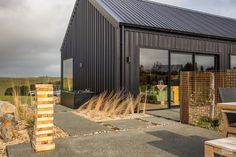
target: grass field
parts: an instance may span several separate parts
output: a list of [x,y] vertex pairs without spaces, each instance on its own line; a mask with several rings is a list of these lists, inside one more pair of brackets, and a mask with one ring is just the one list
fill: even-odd
[[[60,82],[60,78],[58,77],[34,77],[32,78],[0,78],[0,100],[3,101],[8,101],[12,103],[13,101],[13,97],[11,96],[6,96],[4,95],[6,90],[14,86],[26,86],[39,83],[43,83],[48,84],[46,83],[55,84],[59,84]],[[30,100],[30,97],[28,96],[20,96],[21,102],[23,104],[29,104]]]
[[[31,100],[29,96],[22,96],[18,99],[20,99],[22,104],[30,104],[31,101],[29,100]],[[0,96],[0,100],[2,101],[6,101],[12,103],[13,105],[13,97],[11,96]]]
[[24,86],[22,85],[28,86],[28,84],[32,84],[43,83],[47,83],[58,84],[60,82],[60,78],[58,77],[35,77],[31,78],[0,78],[0,96],[4,96],[4,92],[5,94],[6,89],[10,88],[14,86]]

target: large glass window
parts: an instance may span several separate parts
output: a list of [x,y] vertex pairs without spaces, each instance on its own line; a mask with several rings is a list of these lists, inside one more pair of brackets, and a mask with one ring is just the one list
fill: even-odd
[[140,93],[142,96],[142,100],[143,104],[146,104],[147,109],[166,108],[167,106],[168,100],[167,102],[168,96],[168,78],[169,68],[168,51],[164,50],[148,49],[141,48],[140,51]]
[[214,55],[197,55],[199,54],[195,55],[195,65],[196,69],[194,70],[199,71],[212,71],[217,70],[216,63],[216,56]]
[[66,59],[68,60],[64,60],[63,63],[63,90],[69,91],[73,91],[73,59]]
[[180,72],[183,71],[192,71],[193,69],[193,55],[191,54],[175,53],[171,53],[171,105],[173,106],[180,105]]
[[231,55],[230,58],[230,65],[231,69],[236,69],[236,55]]
[[[146,104],[147,109],[153,109],[166,108],[169,103],[173,106],[180,106],[180,71],[214,71],[218,69],[218,61],[216,55],[206,55],[190,53],[174,52],[170,52],[167,50],[150,49],[144,48],[140,48],[140,66],[139,70],[140,84],[140,92],[142,99],[143,104]],[[231,56],[231,67],[236,69],[236,56]]]

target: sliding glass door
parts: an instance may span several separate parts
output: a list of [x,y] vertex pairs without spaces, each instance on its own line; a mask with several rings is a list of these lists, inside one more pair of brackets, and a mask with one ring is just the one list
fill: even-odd
[[[140,80],[139,81],[139,87],[140,93],[142,97],[142,103],[146,105],[147,109],[157,109],[174,107],[180,105],[180,71],[216,71],[218,68],[218,60],[216,55],[205,55],[196,53],[186,52],[180,52],[164,50],[154,49],[140,48],[140,59],[139,76]],[[233,65],[234,68],[234,61],[230,61]]]
[[139,67],[140,76],[139,74],[140,80],[140,93],[142,97],[142,101],[143,105],[145,105],[147,109],[156,109],[167,108],[168,100],[168,89],[169,61],[169,53],[167,50],[147,49],[142,49],[144,48],[140,49],[140,69]]
[[170,67],[171,73],[170,82],[171,80],[171,88],[170,92],[171,96],[171,106],[179,106],[180,104],[180,72],[183,71],[193,71],[193,56],[190,52],[190,54],[186,53],[171,53],[171,63]]

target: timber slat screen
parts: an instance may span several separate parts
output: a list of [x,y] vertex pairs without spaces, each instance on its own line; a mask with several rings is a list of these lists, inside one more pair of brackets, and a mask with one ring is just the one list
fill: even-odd
[[212,100],[214,104],[215,105],[220,102],[219,88],[222,87],[227,88],[232,87],[236,87],[236,70],[228,70],[225,72],[181,72],[180,75],[180,90],[181,96],[180,94],[181,106],[181,122],[184,123],[189,123],[189,113],[190,105],[196,104],[199,105],[212,105]]
[[36,85],[36,92],[37,104],[35,114],[35,122],[33,139],[32,144],[33,147],[36,152],[40,152],[44,151],[53,150],[55,149],[55,145],[53,141],[53,133],[54,135],[53,129],[54,125],[53,122],[54,118],[53,117],[54,112],[53,105],[54,107],[53,89],[53,85],[39,84],[41,85]]

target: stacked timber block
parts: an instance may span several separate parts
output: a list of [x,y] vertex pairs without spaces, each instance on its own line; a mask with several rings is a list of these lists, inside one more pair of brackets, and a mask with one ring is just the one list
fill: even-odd
[[39,84],[41,85],[36,85],[36,94],[37,104],[35,112],[35,120],[34,133],[33,138],[32,145],[35,151],[38,152],[53,150],[55,149],[55,145],[53,141],[54,131],[53,133],[53,128],[54,124],[53,123],[54,118],[53,116],[54,112],[53,105],[54,107],[53,89],[53,85]]

